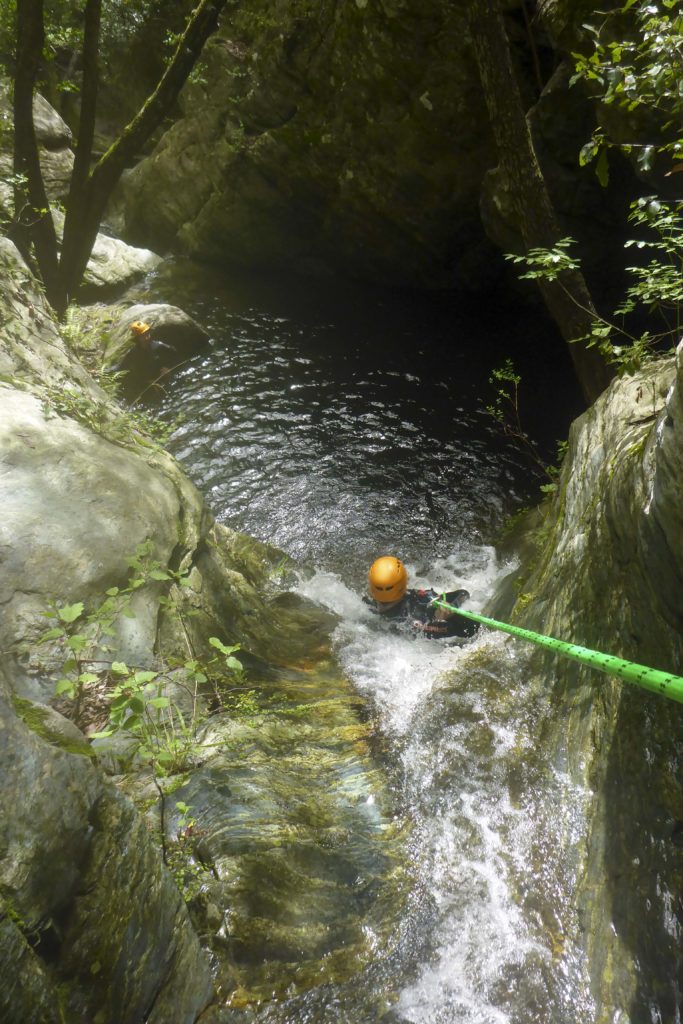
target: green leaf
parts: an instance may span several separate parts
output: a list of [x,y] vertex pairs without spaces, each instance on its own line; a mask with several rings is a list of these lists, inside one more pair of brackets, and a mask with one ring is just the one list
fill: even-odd
[[119,588],[117,587],[111,587],[113,588],[109,588],[106,592],[107,596],[114,597],[112,596],[117,596],[119,592]]
[[158,569],[152,569],[149,574],[150,578],[156,580],[168,580],[172,577],[166,572],[162,570]]
[[85,672],[80,674],[78,678],[80,683],[86,685],[92,683],[97,682],[99,677],[95,674],[91,672]]
[[112,735],[114,730],[110,729],[106,729],[108,730],[104,730],[90,734],[90,738],[93,739],[106,738]]
[[156,671],[139,670],[134,673],[134,679],[135,683],[142,684],[147,683],[157,678],[158,674]]
[[126,664],[122,662],[112,662],[111,669],[112,673],[120,675],[129,675],[129,670]]
[[607,187],[609,180],[609,163],[606,148],[602,148],[596,166],[596,175],[600,184],[603,188]]
[[67,639],[66,643],[68,648],[75,653],[82,651],[88,645],[88,639],[86,636],[79,634],[75,634]]
[[213,647],[221,651],[222,653],[227,654],[231,653],[231,649],[227,647],[216,637],[209,637],[209,644]]
[[68,693],[72,697],[75,692],[75,684],[71,679],[63,678],[57,682],[55,689],[55,694],[58,696],[64,693]]
[[149,705],[155,708],[167,708],[170,704],[170,699],[167,697],[161,696],[159,697],[153,698],[148,701]]
[[45,642],[66,635],[63,629],[59,627],[54,627],[47,631],[41,636],[39,641],[40,643]]
[[78,619],[82,613],[84,608],[83,602],[77,602],[77,603],[60,607],[57,609],[59,617],[63,622],[70,623]]

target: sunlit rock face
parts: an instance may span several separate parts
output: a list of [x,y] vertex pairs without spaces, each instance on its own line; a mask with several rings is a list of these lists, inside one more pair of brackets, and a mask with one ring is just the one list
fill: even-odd
[[[48,198],[52,201],[64,200],[68,192],[74,157],[72,149],[72,134],[67,124],[41,95],[35,94],[33,108],[34,123],[39,152],[40,162]],[[0,132],[0,209],[10,210],[12,205],[12,188],[11,183],[13,164],[11,130]],[[9,84],[0,78],[0,126],[10,129],[12,120],[12,104]]]
[[[3,667],[0,682],[0,802],[4,820],[0,880],[0,961],[4,980],[0,1013],[5,1021],[82,1019],[121,1020],[194,1020],[213,993],[208,962],[191,925],[183,899],[163,864],[160,850],[131,804],[104,778],[82,733],[43,703],[55,693],[55,652],[32,646],[45,629],[44,614],[51,602],[97,604],[112,578],[127,576],[126,556],[143,537],[153,536],[158,555],[166,562],[182,539],[192,547],[205,520],[201,499],[168,460],[152,468],[153,456],[94,432],[84,413],[99,410],[111,425],[121,412],[90,378],[62,340],[42,296],[12,244],[0,238],[2,342],[0,349],[3,418],[0,442],[3,517],[0,538]],[[121,625],[118,636],[135,661],[152,657],[156,635],[159,592],[140,594],[134,631]],[[181,532],[177,521],[184,508],[188,516]]]
[[[517,579],[518,599],[512,614],[520,624],[566,640],[683,676],[683,344],[675,356],[657,361],[633,376],[619,378],[572,427],[567,455],[554,500],[546,506],[534,536],[536,554]],[[683,710],[680,704],[570,663],[537,657],[538,672],[530,681],[549,703],[536,725],[539,741],[555,750],[555,768],[584,793],[589,807],[587,836],[573,846],[568,838],[566,856],[577,865],[577,941],[587,951],[593,997],[601,1020],[626,1010],[633,1021],[658,1013],[663,1020],[676,1015],[681,929],[683,782],[679,771],[683,752]]]
[[479,223],[478,200],[482,174],[494,163],[477,69],[466,47],[464,11],[432,0],[416,5],[401,1],[308,4],[253,1],[225,14],[220,32],[208,43],[201,82],[186,89],[183,101],[184,117],[167,132],[150,158],[133,170],[126,179],[128,233],[131,239],[176,246],[204,259],[259,265],[276,264],[314,274],[340,270],[364,279],[427,287],[455,287],[486,274],[490,250]]
[[[90,378],[62,338],[40,292],[11,242],[0,238],[2,339],[0,361],[3,418],[0,445],[3,517],[0,538],[3,667],[0,682],[0,802],[6,822],[1,845],[0,961],[4,979],[0,1012],[4,1021],[83,1019],[193,1021],[213,994],[209,968],[177,887],[163,865],[161,851],[129,800],[108,783],[82,733],[45,704],[53,695],[62,657],[48,645],[35,646],[46,627],[45,612],[51,605],[82,601],[88,609],[98,606],[107,588],[128,578],[128,558],[140,542],[150,541],[159,565],[190,568],[193,559],[201,563],[185,596],[193,611],[197,651],[210,632],[254,647],[266,621],[273,623],[273,646],[285,650],[277,632],[280,618],[259,601],[254,584],[267,574],[268,548],[241,540],[213,524],[200,496],[169,457],[133,434],[120,435],[123,412]],[[163,621],[160,583],[150,580],[134,594],[132,619],[120,609],[113,642],[121,657],[141,665],[154,662],[160,631],[168,649],[187,643],[177,620]],[[280,631],[289,634],[291,623],[280,622]]]
[[[6,823],[0,847],[0,962],[6,983],[0,994],[0,1016],[11,1024],[28,1021],[193,1022],[218,990],[237,992],[243,1001],[351,975],[396,931],[407,883],[402,864],[402,829],[372,759],[372,724],[363,716],[362,703],[331,660],[329,636],[337,618],[296,595],[277,592],[283,553],[214,523],[198,492],[169,456],[127,424],[124,411],[89,377],[59,330],[12,242],[0,238],[4,288],[0,288],[0,397],[4,414],[0,434],[0,540],[3,665],[0,670],[0,803]],[[110,589],[125,585],[138,546],[147,545],[159,570],[134,590],[128,609],[117,603],[103,658],[149,669],[215,655],[210,637],[238,645],[256,707],[242,723],[231,702],[247,686],[227,683],[227,708],[196,726],[190,760],[165,797],[124,745],[92,741],[50,705],[65,657],[58,644],[42,642],[48,609],[78,602],[94,611]],[[166,855],[184,829],[177,803],[185,796],[201,824],[187,849],[204,894],[190,914],[162,856],[162,833]],[[243,890],[242,871],[254,877],[260,897]],[[189,699],[186,722],[207,698]],[[185,586],[174,586],[167,571],[182,572]],[[342,919],[335,929],[327,924],[333,913]],[[104,773],[118,776],[116,788]]]

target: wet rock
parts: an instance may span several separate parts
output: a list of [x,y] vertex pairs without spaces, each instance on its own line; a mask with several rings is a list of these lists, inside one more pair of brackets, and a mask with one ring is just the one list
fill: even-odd
[[[518,577],[514,621],[547,634],[683,676],[683,344],[674,357],[658,359],[633,376],[620,377],[572,427],[568,452],[554,501],[546,507],[541,528],[535,531],[536,553]],[[566,850],[565,857],[578,860],[576,888],[571,899],[579,914],[580,930],[573,939],[586,950],[597,1013],[608,1020],[627,1006],[630,1020],[645,1019],[655,1005],[663,1020],[675,1014],[680,949],[671,895],[683,890],[683,861],[672,853],[672,822],[680,821],[683,796],[679,767],[683,753],[683,715],[680,704],[572,663],[538,655],[525,686],[537,688],[540,713],[535,728],[538,740],[555,752],[554,761],[586,800],[588,826],[582,842]]]
[[[311,987],[356,976],[378,948],[391,949],[407,895],[408,877],[402,857],[402,828],[386,799],[385,781],[370,755],[371,726],[358,720],[358,700],[346,681],[321,667],[306,674],[293,672],[269,683],[259,714],[213,716],[202,737],[210,756],[168,800],[164,818],[169,846],[185,854],[184,875],[190,887],[199,872],[202,898],[191,902],[192,912],[217,954],[219,988],[233,993],[233,999],[250,1001],[304,991]],[[180,813],[171,806],[178,800],[191,807],[192,827],[189,833],[179,825]]]
[[152,270],[162,262],[162,257],[148,249],[133,247],[116,238],[110,237],[100,233],[97,238],[88,263],[81,288],[81,295],[85,298],[100,294],[121,291],[134,281]]
[[209,967],[191,928],[182,899],[162,865],[160,855],[129,802],[104,782],[88,757],[74,755],[49,744],[16,717],[6,697],[8,686],[4,683],[0,706],[0,764],[2,783],[0,798],[4,822],[0,844],[0,961],[4,980],[0,997],[3,1020],[10,1024],[68,1019],[138,1020],[154,1005],[152,1020],[168,1021],[171,1006],[178,1019],[192,1021],[211,997]]
[[[162,257],[148,249],[131,246],[116,238],[98,233],[79,292],[82,298],[88,299],[114,294],[122,291],[133,282],[151,271],[162,262]],[[58,210],[53,210],[52,214],[58,237],[61,238],[65,216]]]

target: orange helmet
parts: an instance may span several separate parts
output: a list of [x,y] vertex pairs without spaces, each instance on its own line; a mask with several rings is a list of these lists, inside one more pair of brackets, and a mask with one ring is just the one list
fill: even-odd
[[150,330],[150,325],[143,321],[136,321],[131,324],[131,330],[134,334],[139,335],[146,333]]
[[403,597],[406,591],[408,578],[406,568],[398,558],[391,556],[383,556],[375,560],[368,573],[370,595],[376,601],[384,603],[396,601]]

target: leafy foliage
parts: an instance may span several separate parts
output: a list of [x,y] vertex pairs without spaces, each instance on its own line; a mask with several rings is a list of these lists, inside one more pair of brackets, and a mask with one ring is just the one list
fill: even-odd
[[505,258],[516,264],[523,264],[528,268],[526,272],[518,276],[523,279],[543,279],[549,281],[555,281],[563,271],[577,269],[580,265],[578,260],[570,255],[568,249],[577,241],[569,236],[559,240],[553,248],[531,248],[524,256],[516,254],[506,254]]
[[[678,0],[628,0],[603,16],[599,25],[583,25],[590,42],[587,52],[573,54],[577,71],[572,80],[587,82],[595,99],[605,106],[616,105],[624,110],[618,138],[612,138],[605,127],[598,127],[578,155],[582,167],[595,161],[597,178],[605,188],[609,179],[608,150],[617,149],[635,162],[638,172],[647,176],[657,165],[670,176],[683,170],[683,37],[683,17]],[[620,373],[637,371],[644,359],[671,348],[680,338],[683,297],[683,202],[653,195],[634,199],[627,220],[638,229],[638,236],[626,242],[625,247],[650,258],[624,268],[631,282],[611,315],[597,315],[587,334],[573,340],[595,347]],[[522,277],[562,282],[562,271],[577,269],[580,263],[569,251],[575,240],[565,237],[552,249],[533,249],[524,256],[510,255],[506,258],[528,267]]]
[[162,422],[143,410],[121,409],[115,407],[108,401],[98,400],[74,388],[44,385],[41,389],[45,417],[59,416],[75,419],[92,431],[99,434],[110,442],[129,448],[141,447],[157,449],[164,446],[176,426],[176,422],[168,423]]
[[[683,203],[662,200],[652,196],[637,199],[631,206],[629,222],[644,230],[641,237],[627,241],[624,246],[652,256],[647,263],[625,267],[631,280],[622,299],[610,316],[599,316],[594,319],[589,334],[577,339],[587,342],[590,347],[597,347],[607,362],[615,366],[619,373],[634,373],[642,364],[644,359],[671,348],[680,339],[683,304]],[[563,269],[577,265],[578,261],[568,253],[574,239],[564,238],[553,250],[534,249],[525,257],[510,255],[505,257],[528,268],[520,277],[534,279],[544,277],[548,280],[558,279]],[[648,323],[644,331],[630,325]]]
[[[53,605],[43,614],[54,623],[41,637],[40,643],[55,645],[63,654],[55,695],[69,700],[74,719],[84,726],[83,713],[89,698],[94,698],[100,714],[105,707],[105,727],[90,733],[92,739],[122,734],[132,738],[135,756],[152,767],[155,776],[161,777],[185,770],[193,764],[201,750],[197,732],[202,717],[198,711],[198,696],[202,687],[210,684],[221,707],[243,715],[254,714],[258,709],[254,691],[246,691],[243,664],[235,657],[240,645],[226,645],[214,636],[208,642],[220,653],[205,663],[194,657],[174,664],[167,662],[154,669],[133,667],[111,657],[116,621],[120,615],[133,616],[131,598],[139,588],[151,582],[182,587],[189,585],[186,574],[165,568],[152,556],[152,542],[147,540],[128,561],[131,572],[126,586],[110,588],[101,602],[89,611],[81,601],[66,605]],[[191,712],[184,711],[168,694],[170,683],[184,687],[191,706]],[[239,690],[239,698],[230,701],[226,695]]]
[[668,162],[683,155],[680,114],[683,106],[683,17],[678,0],[627,0],[624,4],[607,13],[600,24],[583,26],[591,41],[591,48],[587,54],[573,53],[577,72],[571,81],[586,81],[602,104],[618,106],[637,115],[633,120],[635,136],[627,141],[611,139],[605,130],[599,129],[581,151],[580,160],[585,165],[597,156],[603,161],[602,175],[606,167],[606,152],[609,147],[617,147],[628,154],[633,154],[641,171],[650,171],[657,155],[666,155]]

